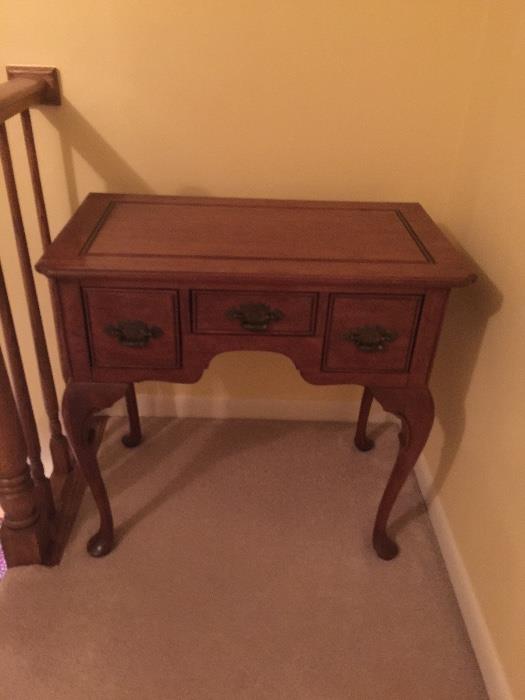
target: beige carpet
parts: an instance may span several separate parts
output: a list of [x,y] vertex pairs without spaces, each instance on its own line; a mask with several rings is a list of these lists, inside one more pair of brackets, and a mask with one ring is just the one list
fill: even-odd
[[369,544],[374,512],[397,444],[394,426],[376,429],[377,448],[363,455],[353,447],[353,426],[336,423],[146,419],[144,423],[147,440],[133,452],[119,446],[123,419],[112,419],[101,454],[121,540],[114,552],[103,560],[93,560],[85,553],[84,544],[96,521],[91,498],[86,496],[73,537],[61,566],[51,570],[38,567],[12,569],[0,584],[0,696],[6,700],[91,699],[219,700],[223,698],[313,700],[323,699],[482,700],[486,695],[434,537],[413,480],[406,486],[398,505],[400,556],[390,563],[377,559]]

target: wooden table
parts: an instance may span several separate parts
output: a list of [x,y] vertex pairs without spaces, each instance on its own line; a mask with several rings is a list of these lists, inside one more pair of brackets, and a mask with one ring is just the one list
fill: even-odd
[[[63,416],[70,440],[100,512],[100,528],[87,545],[94,557],[109,553],[113,544],[113,524],[109,502],[92,442],[92,415],[126,395],[133,410],[132,383],[147,380],[195,383],[216,354],[232,350],[263,350],[286,354],[307,381],[317,385],[358,383],[365,387],[356,436],[357,448],[371,449],[365,428],[372,398],[402,419],[399,453],[380,503],[372,539],[378,555],[386,560],[395,557],[399,548],[386,532],[387,521],[396,498],[426,441],[435,415],[428,380],[450,288],[472,282],[476,277],[464,259],[449,243],[419,204],[281,201],[90,194],[36,266],[39,271],[56,280],[59,305],[59,334],[62,365],[68,382],[63,399]],[[135,419],[127,444],[137,444],[141,432]]]

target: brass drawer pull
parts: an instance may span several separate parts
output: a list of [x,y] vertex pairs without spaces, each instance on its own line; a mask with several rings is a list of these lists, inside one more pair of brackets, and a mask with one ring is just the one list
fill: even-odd
[[283,312],[278,309],[271,309],[268,305],[260,303],[254,304],[242,304],[238,307],[232,307],[226,313],[227,318],[234,320],[239,320],[242,328],[249,331],[258,332],[267,330],[270,323],[282,319],[284,316]]
[[344,339],[354,343],[359,350],[365,352],[380,352],[385,350],[389,343],[393,342],[397,337],[396,333],[387,330],[380,326],[364,326],[357,328],[351,329],[343,334]]
[[152,338],[157,338],[163,335],[162,329],[156,326],[149,326],[144,322],[140,320],[126,320],[117,322],[115,325],[107,325],[104,330],[106,334],[117,338],[118,342],[125,346],[135,348],[146,347]]

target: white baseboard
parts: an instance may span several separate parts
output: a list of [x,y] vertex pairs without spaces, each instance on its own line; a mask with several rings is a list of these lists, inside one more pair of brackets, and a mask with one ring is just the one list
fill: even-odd
[[464,621],[489,695],[491,700],[515,700],[486,622],[469,575],[459,549],[440,497],[435,495],[428,503],[427,497],[431,491],[433,477],[423,454],[417,463],[415,471],[419,486],[428,506],[428,511]]
[[[199,397],[180,395],[144,394],[138,393],[137,398],[140,414],[146,416],[166,417],[175,416],[182,418],[191,417],[224,419],[229,418],[241,418],[312,421],[356,421],[358,413],[359,400],[342,401],[318,401],[263,399],[237,399],[229,397]],[[112,415],[126,415],[125,402],[120,401],[108,412]],[[385,413],[376,405],[371,412],[371,421],[381,420]]]

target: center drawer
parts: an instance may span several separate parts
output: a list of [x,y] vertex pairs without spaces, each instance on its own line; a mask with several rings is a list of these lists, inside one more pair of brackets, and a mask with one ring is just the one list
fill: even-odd
[[192,327],[193,333],[211,334],[216,333],[242,335],[309,336],[314,335],[315,330],[317,303],[317,294],[258,291],[194,290],[191,295]]

